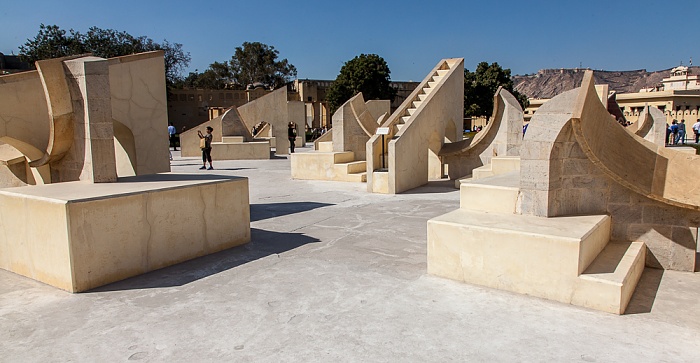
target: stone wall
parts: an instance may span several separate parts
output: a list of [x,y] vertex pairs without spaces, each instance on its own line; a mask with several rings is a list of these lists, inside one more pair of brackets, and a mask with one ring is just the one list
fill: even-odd
[[[575,89],[559,96],[540,108],[530,124],[521,149],[521,180],[518,213],[546,217],[574,215],[608,214],[612,219],[612,239],[623,241],[642,241],[648,248],[646,266],[667,269],[693,271],[695,266],[697,227],[700,223],[700,212],[651,199],[626,187],[612,179],[584,153],[574,133],[571,120],[579,89]],[[606,122],[615,122],[611,117]]]

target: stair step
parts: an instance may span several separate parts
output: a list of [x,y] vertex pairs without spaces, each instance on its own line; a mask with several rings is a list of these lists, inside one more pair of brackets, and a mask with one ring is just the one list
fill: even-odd
[[402,130],[402,128],[406,125],[404,124],[396,124],[395,126],[397,130],[397,132],[401,130]]
[[431,79],[432,82],[439,83],[439,81],[444,77],[438,76],[433,76]]
[[347,181],[352,182],[366,182],[367,180],[366,170],[365,172],[357,173],[352,173],[348,174],[343,178]]
[[340,172],[346,174],[350,174],[357,173],[366,172],[366,161],[353,161],[346,163],[340,163],[334,164],[334,168],[335,168]]
[[354,161],[354,152],[350,151],[345,151],[347,152],[332,152],[333,156],[333,164],[337,164],[348,163]]
[[401,117],[401,121],[402,123],[406,123],[410,120],[411,116],[403,116]]
[[372,193],[378,193],[389,194],[389,175],[388,171],[378,171],[376,170],[372,172]]
[[472,170],[472,178],[475,179],[480,179],[490,177],[495,175],[492,169],[492,164],[487,164]]
[[437,74],[442,77],[443,76],[445,76],[448,72],[449,74],[449,70],[437,70]]
[[460,281],[544,298],[567,303],[579,303],[571,299],[578,285],[579,275],[586,269],[581,267],[589,265],[608,242],[611,229],[611,218],[606,215],[557,217],[549,218],[503,213],[496,213],[459,209],[428,221],[427,236],[428,240],[427,251],[428,273]]
[[413,113],[418,109],[414,108],[411,108],[407,109],[408,116],[409,115],[413,115]]
[[419,93],[418,98],[420,101],[421,102],[425,100],[428,96],[428,94],[420,94]]
[[318,147],[317,151],[326,152],[332,152],[333,150],[333,142],[331,141],[321,141],[323,142],[318,142]]
[[488,212],[501,213],[515,213],[516,205],[519,192],[520,175],[516,172],[512,173],[504,174],[476,180],[466,180],[460,184],[460,209]]
[[434,89],[435,87],[436,85],[437,87],[438,82],[428,82],[428,86],[430,89]]
[[646,247],[643,242],[610,242],[579,277],[579,283],[572,299],[573,304],[618,314],[624,313],[644,269],[646,253]]
[[422,101],[413,101],[412,104],[413,108],[417,108],[416,109],[422,104]]

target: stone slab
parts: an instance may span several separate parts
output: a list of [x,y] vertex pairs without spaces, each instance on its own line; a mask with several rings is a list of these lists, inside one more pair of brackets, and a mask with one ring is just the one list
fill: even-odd
[[546,218],[508,214],[482,212],[459,209],[428,221],[428,273],[464,282],[570,303],[572,294],[576,291],[577,278],[591,263],[607,243],[610,235],[610,217],[606,215]]
[[250,238],[250,218],[247,178],[210,175],[168,174],[121,178],[118,183],[98,184],[74,182],[4,189],[0,191],[0,267],[71,292],[80,292],[248,242]]
[[270,159],[270,145],[269,141],[257,141],[255,142],[233,143],[224,142],[220,143],[212,143],[212,150],[211,154],[214,161],[219,160],[253,160]]

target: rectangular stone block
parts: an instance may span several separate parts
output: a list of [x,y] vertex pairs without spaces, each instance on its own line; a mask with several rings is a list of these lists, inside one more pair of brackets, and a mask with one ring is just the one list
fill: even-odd
[[242,244],[250,241],[250,216],[247,179],[221,176],[206,177],[183,174],[159,174],[119,179],[118,183],[94,184],[75,182],[5,189],[0,190],[0,267],[71,292],[85,291],[103,285]]

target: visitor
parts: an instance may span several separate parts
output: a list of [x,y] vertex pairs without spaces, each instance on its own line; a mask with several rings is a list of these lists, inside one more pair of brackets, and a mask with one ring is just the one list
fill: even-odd
[[670,127],[671,133],[671,138],[670,143],[671,145],[675,145],[677,143],[678,129],[679,131],[677,119],[676,121],[674,118]]
[[526,132],[529,125],[529,123],[526,123],[523,127],[523,139],[524,137]]
[[685,120],[683,119],[677,124],[678,130],[675,140],[675,144],[677,145],[680,143],[685,144],[685,133],[686,135]]
[[177,132],[172,122],[169,122],[168,130],[170,146],[171,146],[175,149],[172,151],[177,151],[176,137],[175,136]]
[[671,128],[669,124],[667,122],[666,124],[666,136],[665,141],[666,145],[669,145],[669,138],[671,134]]
[[211,153],[212,146],[211,145],[213,138],[213,134],[212,136],[213,128],[210,126],[206,126],[206,135],[203,135],[198,129],[198,135],[200,139],[200,147],[202,151],[203,166],[198,169],[202,170],[206,169],[206,162],[209,161],[209,166],[208,170],[214,170],[212,162]]
[[293,122],[289,122],[288,127],[288,139],[290,143],[290,149],[291,153],[294,153],[295,143],[296,138],[297,134],[296,126]]
[[694,124],[693,124],[692,128],[694,132],[695,137],[695,141],[696,145],[699,141],[700,139],[700,119],[698,119],[698,121]]

